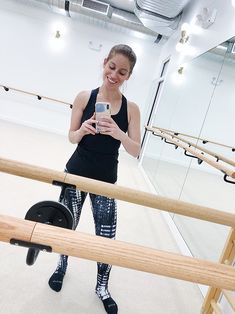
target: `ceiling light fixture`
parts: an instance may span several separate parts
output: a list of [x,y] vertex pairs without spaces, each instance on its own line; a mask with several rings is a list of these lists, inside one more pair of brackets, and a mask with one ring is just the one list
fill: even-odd
[[182,75],[183,73],[184,67],[182,66],[178,68],[178,74]]
[[58,30],[56,30],[55,38],[57,38],[57,39],[61,37],[60,31]]
[[176,45],[176,49],[179,53],[180,52],[183,50],[184,46],[188,41],[189,39],[190,27],[188,23],[183,23],[181,27],[181,31],[180,36],[181,36],[177,44]]

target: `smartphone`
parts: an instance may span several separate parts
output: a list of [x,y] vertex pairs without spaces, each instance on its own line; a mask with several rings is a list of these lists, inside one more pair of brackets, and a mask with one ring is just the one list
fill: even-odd
[[102,133],[102,128],[99,124],[100,121],[102,121],[102,118],[106,116],[111,116],[111,104],[106,102],[97,102],[95,105],[95,118],[97,122],[96,125],[96,129],[97,133]]

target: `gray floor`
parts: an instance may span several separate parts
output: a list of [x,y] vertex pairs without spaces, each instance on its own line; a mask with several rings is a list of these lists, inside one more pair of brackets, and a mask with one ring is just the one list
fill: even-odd
[[[47,285],[47,280],[54,269],[57,261],[57,254],[41,253],[35,265],[29,267],[25,263],[26,249],[14,247],[4,243],[0,243],[1,256],[0,267],[0,300],[0,314],[58,314],[62,313],[71,314],[98,314],[104,313],[102,305],[94,293],[96,274],[96,263],[76,258],[70,258],[68,271],[65,278],[63,290],[59,293],[52,292]],[[110,291],[118,304],[120,314],[198,314],[203,300],[197,285],[183,281],[117,267],[113,267],[110,283]],[[61,136],[18,125],[0,121],[0,156],[58,170],[63,170],[65,162],[76,146],[69,144],[66,137]],[[177,246],[160,213],[156,210],[118,201],[118,226],[117,239],[171,252],[178,252]],[[47,184],[0,173],[1,214],[19,217],[23,217],[30,206],[41,200],[57,200],[59,192],[58,188]],[[137,166],[137,161],[122,151],[120,158],[119,180],[117,184],[141,190],[148,191],[148,186]],[[86,202],[83,211],[78,230],[89,233],[94,233],[91,213],[88,202]]]

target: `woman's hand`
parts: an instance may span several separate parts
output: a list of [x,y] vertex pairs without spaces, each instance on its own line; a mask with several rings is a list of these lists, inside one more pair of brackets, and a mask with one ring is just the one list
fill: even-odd
[[104,117],[103,116],[99,122],[99,125],[102,130],[100,133],[104,135],[108,135],[113,137],[114,139],[121,140],[122,137],[125,133],[120,129],[116,123],[111,117],[105,116]]
[[89,134],[95,135],[96,134],[96,130],[93,126],[93,124],[97,123],[96,122],[95,117],[95,112],[92,117],[87,120],[84,121],[80,127],[80,129],[76,131],[79,131],[83,136]]

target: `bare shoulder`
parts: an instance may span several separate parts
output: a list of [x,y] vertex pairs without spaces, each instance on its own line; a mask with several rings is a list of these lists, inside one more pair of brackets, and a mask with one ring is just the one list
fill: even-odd
[[128,107],[128,111],[129,110],[139,111],[139,108],[137,104],[131,101],[128,101],[127,103]]
[[140,113],[139,106],[135,103],[131,101],[129,101],[127,102],[128,110],[128,114],[129,122],[131,118],[134,117],[139,117]]
[[79,92],[75,99],[73,103],[73,107],[75,108],[79,107],[81,108],[85,108],[88,102],[91,92],[92,91],[85,90],[80,92]]

